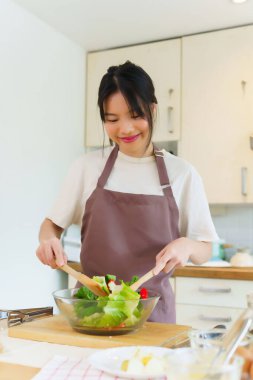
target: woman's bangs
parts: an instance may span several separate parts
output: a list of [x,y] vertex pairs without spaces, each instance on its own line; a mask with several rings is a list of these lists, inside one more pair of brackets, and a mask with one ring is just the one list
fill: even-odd
[[122,93],[129,108],[132,117],[133,116],[138,116],[142,117],[146,116],[145,109],[145,104],[143,104],[140,98],[136,96],[137,95],[133,92],[129,92],[125,93],[122,92]]

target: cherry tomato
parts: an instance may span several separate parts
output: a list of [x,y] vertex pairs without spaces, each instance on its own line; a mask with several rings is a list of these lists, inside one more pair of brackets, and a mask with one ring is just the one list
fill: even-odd
[[148,298],[148,292],[146,288],[142,288],[140,291],[140,295],[141,299],[145,299]]

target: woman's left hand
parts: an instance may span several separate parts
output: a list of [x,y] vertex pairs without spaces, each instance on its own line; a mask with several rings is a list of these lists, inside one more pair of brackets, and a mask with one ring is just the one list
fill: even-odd
[[201,264],[209,259],[211,255],[211,243],[209,242],[195,241],[185,237],[181,237],[166,245],[156,256],[156,265],[154,269],[154,273],[157,274],[162,270],[166,273],[168,273],[173,269],[180,266],[185,266],[190,257],[194,264]]

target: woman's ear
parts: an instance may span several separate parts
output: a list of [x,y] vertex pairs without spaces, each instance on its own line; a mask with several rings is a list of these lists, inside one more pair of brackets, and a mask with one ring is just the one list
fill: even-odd
[[156,103],[152,103],[151,105],[151,109],[154,114],[157,110],[157,104]]
[[153,118],[154,120],[156,118],[157,114],[157,110],[158,108],[156,103],[152,103],[151,106],[151,110]]

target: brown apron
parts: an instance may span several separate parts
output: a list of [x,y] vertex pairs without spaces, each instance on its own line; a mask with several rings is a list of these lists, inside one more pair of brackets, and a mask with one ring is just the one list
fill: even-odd
[[[160,180],[164,196],[125,193],[103,189],[113,168],[118,152],[118,146],[114,147],[108,159],[101,175],[98,180],[97,186],[87,201],[82,222],[81,235],[82,246],[81,251],[81,261],[83,272],[89,276],[98,275],[113,274],[125,281],[129,281],[133,275],[141,276],[154,267],[156,262],[155,258],[159,251],[172,241],[179,237],[178,222],[179,217],[178,210],[172,191],[162,153],[155,148],[154,152]],[[162,272],[145,283],[145,287],[160,294],[160,299],[148,321],[175,323],[175,304],[174,295],[168,280],[169,275]]]

